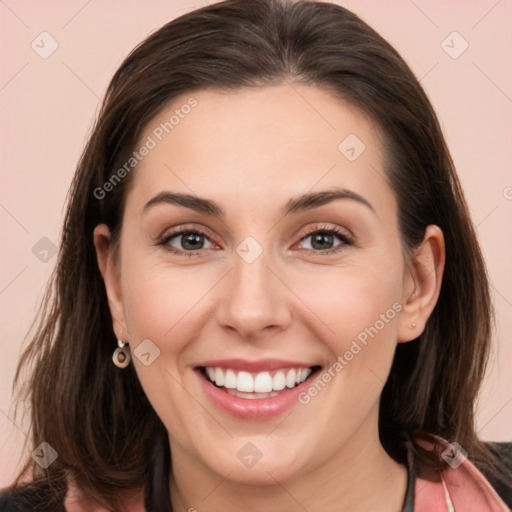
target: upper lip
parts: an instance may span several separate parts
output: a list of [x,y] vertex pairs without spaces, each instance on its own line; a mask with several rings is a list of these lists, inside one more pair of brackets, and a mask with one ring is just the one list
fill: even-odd
[[195,365],[197,367],[214,367],[234,369],[250,372],[257,372],[281,369],[284,368],[309,368],[316,365],[314,364],[297,361],[278,359],[274,359],[246,360],[238,358],[233,359],[211,360],[201,362]]

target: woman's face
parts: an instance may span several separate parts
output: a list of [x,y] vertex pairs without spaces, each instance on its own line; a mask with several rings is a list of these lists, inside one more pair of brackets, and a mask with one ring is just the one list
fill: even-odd
[[148,124],[137,148],[143,145],[127,196],[120,242],[119,276],[110,270],[106,281],[116,332],[129,342],[136,370],[148,399],[168,429],[174,464],[185,463],[244,482],[283,482],[292,475],[303,475],[342,456],[345,462],[371,456],[371,447],[379,443],[377,426],[379,398],[390,369],[396,344],[414,337],[404,307],[415,286],[407,269],[398,229],[396,199],[385,178],[382,149],[376,125],[357,110],[317,88],[285,85],[228,92],[204,91],[180,97]]

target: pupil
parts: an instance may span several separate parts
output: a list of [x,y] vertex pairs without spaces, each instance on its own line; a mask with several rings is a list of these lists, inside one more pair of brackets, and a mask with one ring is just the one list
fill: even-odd
[[[315,248],[324,249],[326,248],[325,243],[330,244],[332,244],[332,239],[333,235],[329,234],[316,234],[313,238],[312,246]],[[319,242],[319,246],[318,247],[314,246]]]
[[197,249],[200,244],[202,235],[191,233],[185,236],[184,236],[183,240],[182,245],[184,249],[188,248],[193,249]]

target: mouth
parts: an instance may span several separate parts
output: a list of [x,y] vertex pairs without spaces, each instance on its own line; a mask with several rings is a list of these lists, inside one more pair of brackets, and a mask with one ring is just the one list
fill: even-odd
[[248,399],[257,399],[270,398],[279,395],[283,390],[292,389],[298,386],[307,380],[312,374],[320,369],[320,366],[288,368],[264,371],[257,373],[226,368],[207,366],[198,368],[207,380],[218,388],[233,396]]
[[301,363],[292,365],[288,363],[284,364],[277,361],[273,361],[266,364],[262,363],[254,364],[243,362],[224,363],[220,364],[210,363],[203,364],[195,367],[196,372],[207,395],[214,404],[220,407],[223,411],[242,419],[263,419],[273,417],[280,414],[298,402],[298,394],[309,385],[309,381],[322,369],[319,365],[308,366]]

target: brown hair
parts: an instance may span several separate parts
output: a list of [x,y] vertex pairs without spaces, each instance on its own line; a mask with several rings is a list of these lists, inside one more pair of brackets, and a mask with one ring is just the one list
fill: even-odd
[[491,339],[491,306],[486,270],[457,175],[433,108],[420,84],[398,53],[379,35],[353,13],[337,5],[319,2],[264,0],[229,0],[188,13],[162,27],[132,51],[116,72],[108,88],[99,116],[79,163],[69,195],[57,265],[48,287],[31,340],[20,361],[15,381],[19,382],[23,367],[35,366],[24,392],[31,400],[33,447],[45,441],[58,451],[58,459],[44,472],[30,458],[20,476],[32,470],[32,479],[47,478],[59,488],[70,471],[81,489],[101,505],[114,508],[129,491],[143,486],[147,444],[165,429],[146,398],[132,365],[121,371],[112,365],[112,353],[116,345],[104,284],[98,268],[92,232],[96,225],[104,222],[112,229],[114,240],[118,240],[126,191],[132,175],[126,177],[102,200],[93,194],[127,161],[147,123],[178,95],[206,88],[235,89],[283,83],[304,84],[323,88],[365,111],[381,128],[387,147],[386,174],[398,200],[400,231],[404,247],[411,249],[421,243],[426,225],[435,224],[443,230],[446,246],[446,264],[440,298],[420,338],[399,346],[381,400],[380,428],[382,443],[391,453],[399,443],[395,432],[425,431],[459,443],[482,468],[488,459],[485,447],[476,437],[473,408],[484,373]]

